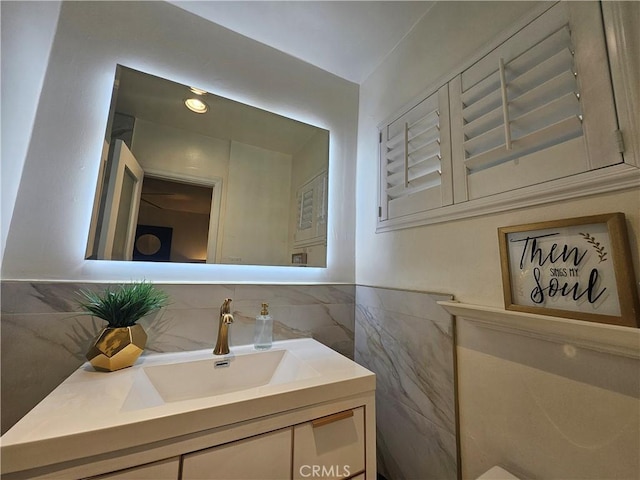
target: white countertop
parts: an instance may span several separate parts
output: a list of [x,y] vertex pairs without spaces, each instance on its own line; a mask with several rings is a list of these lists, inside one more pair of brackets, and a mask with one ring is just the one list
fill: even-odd
[[[87,363],[78,369],[32,410],[0,438],[1,470],[3,474],[34,468],[119,450],[265,416],[375,390],[375,375],[371,372],[313,339],[297,339],[274,342],[272,350],[286,350],[314,369],[319,374],[295,382],[261,386],[219,395],[171,402],[164,402],[149,382],[141,368],[151,366],[187,362],[214,358],[211,349],[187,352],[142,355],[133,367],[109,373],[97,372]],[[231,355],[242,355],[255,352],[252,346],[231,347]]]

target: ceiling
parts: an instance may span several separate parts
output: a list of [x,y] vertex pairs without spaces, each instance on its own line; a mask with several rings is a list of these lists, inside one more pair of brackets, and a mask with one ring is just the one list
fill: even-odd
[[309,63],[355,83],[361,84],[435,3],[427,1],[196,1],[168,0],[173,4],[187,11]]

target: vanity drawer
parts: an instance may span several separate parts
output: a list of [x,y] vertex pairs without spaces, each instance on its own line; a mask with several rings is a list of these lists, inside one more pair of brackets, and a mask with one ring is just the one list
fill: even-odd
[[298,425],[294,427],[294,442],[293,479],[317,478],[328,479],[340,479],[347,478],[364,471],[365,467],[365,442],[364,407],[359,407],[354,409],[341,412]]
[[184,455],[183,460],[182,480],[281,480],[290,478],[292,438],[291,428],[286,428],[196,452]]

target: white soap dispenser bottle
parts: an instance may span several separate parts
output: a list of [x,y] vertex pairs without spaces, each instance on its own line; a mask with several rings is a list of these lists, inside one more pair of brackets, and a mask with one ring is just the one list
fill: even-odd
[[273,321],[271,316],[268,311],[268,303],[262,303],[262,309],[260,314],[256,318],[254,341],[254,348],[258,350],[266,350],[272,347],[272,339]]

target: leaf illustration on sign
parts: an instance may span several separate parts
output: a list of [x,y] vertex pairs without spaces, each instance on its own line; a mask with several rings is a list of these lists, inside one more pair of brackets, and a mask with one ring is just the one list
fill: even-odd
[[579,233],[582,237],[586,239],[589,244],[591,244],[596,251],[600,260],[599,264],[607,260],[607,253],[604,248],[604,246],[597,242],[595,238],[588,233]]

